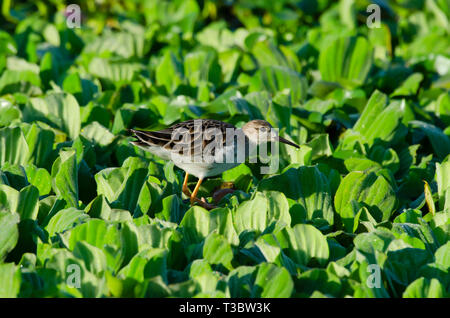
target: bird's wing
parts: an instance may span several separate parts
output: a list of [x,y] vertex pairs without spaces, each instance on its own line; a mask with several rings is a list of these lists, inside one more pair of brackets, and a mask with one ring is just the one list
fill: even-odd
[[[219,146],[224,146],[226,142],[226,136],[227,128],[236,129],[233,125],[216,120],[204,119],[197,119],[195,120],[190,120],[176,124],[163,130],[157,131],[146,131],[131,129],[130,130],[138,140],[132,143],[138,146],[157,146],[162,147],[170,151],[175,151],[181,154],[186,150],[190,151],[191,154],[202,153],[202,151],[206,146],[212,142],[219,143]],[[221,134],[222,140],[219,139],[218,134]],[[214,147],[212,150],[212,155],[214,155]]]
[[171,139],[171,133],[169,130],[153,131],[146,131],[134,129],[128,130],[135,135],[133,136],[139,140],[132,142],[134,144],[138,146],[155,146],[164,147]]
[[190,144],[189,148],[192,154],[197,154],[202,153],[205,148],[209,145],[211,146],[209,154],[214,156],[216,148],[224,147],[227,140],[227,129],[236,129],[236,127],[231,124],[217,120],[209,119],[199,119],[195,120],[191,120],[175,125],[175,129],[181,127],[189,130],[189,135],[188,140],[190,140]]

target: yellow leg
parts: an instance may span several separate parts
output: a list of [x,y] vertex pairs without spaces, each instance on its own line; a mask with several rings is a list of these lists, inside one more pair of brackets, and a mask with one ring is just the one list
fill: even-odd
[[199,179],[195,188],[194,187],[194,191],[190,195],[190,202],[192,206],[196,201],[200,206],[201,206],[205,208],[206,209],[210,210],[214,208],[216,208],[216,206],[208,203],[206,201],[204,198],[200,199],[199,199],[196,197],[201,184],[203,180],[204,179]]
[[184,183],[183,181],[182,191],[186,196],[191,197],[191,193],[188,187],[187,188],[187,183],[189,174],[187,172],[185,175]]
[[191,205],[195,202],[198,202],[199,201],[196,197],[197,194],[201,184],[203,180],[204,179],[199,179],[196,186],[195,186],[194,190],[191,195],[190,199]]

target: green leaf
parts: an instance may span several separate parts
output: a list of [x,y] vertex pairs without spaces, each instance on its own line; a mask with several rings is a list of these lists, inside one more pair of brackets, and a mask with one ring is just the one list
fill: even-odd
[[0,261],[3,261],[9,252],[15,247],[17,243],[19,238],[19,234],[18,225],[20,218],[18,214],[9,212],[0,211],[0,228],[2,229],[0,233]]
[[154,182],[147,180],[142,187],[139,196],[134,214],[140,215],[143,214],[143,215],[148,213],[152,210],[159,210],[157,207],[160,202],[161,204],[161,197],[163,190]]
[[282,193],[273,191],[268,191],[264,193],[257,192],[253,199],[242,203],[237,209],[233,216],[235,228],[238,234],[239,234],[246,230],[254,230],[258,233],[263,233],[268,227],[282,227],[291,223],[291,218],[288,212],[288,203],[285,196]]
[[82,106],[88,104],[89,101],[93,99],[93,97],[98,90],[98,87],[91,81],[80,77],[79,72],[69,74],[63,81],[62,87],[64,91],[72,94],[77,100],[81,107]]
[[327,134],[319,134],[306,144],[306,146],[310,147],[312,150],[312,160],[315,160],[323,156],[331,156],[333,151],[332,150],[329,139],[329,135]]
[[175,0],[162,5],[157,1],[151,1],[145,6],[146,10],[146,18],[159,24],[169,29],[174,27],[178,28],[183,35],[183,39],[191,39],[195,24],[201,12],[199,5],[196,1],[192,0],[183,1]]
[[93,143],[103,147],[108,145],[111,144],[115,137],[111,132],[96,121],[94,121],[87,126],[83,128],[81,135]]
[[444,288],[440,282],[436,279],[432,279],[430,280],[423,277],[417,279],[409,285],[403,293],[402,297],[405,298],[443,298],[445,294]]
[[5,100],[1,99],[0,100],[0,127],[7,126],[21,118],[21,113],[18,107],[16,107],[10,103]]
[[3,264],[0,264],[0,280],[2,283],[0,286],[0,298],[14,298],[18,297],[20,289],[21,283],[21,273],[20,268],[13,263],[7,263]]
[[340,217],[345,229],[349,232],[352,232],[353,226],[353,219],[360,208],[356,210],[348,203],[353,200],[366,206],[373,218],[378,222],[388,221],[396,206],[397,202],[394,190],[385,178],[372,172],[368,173],[364,172],[354,171],[348,174],[341,182],[337,190],[334,202],[336,211]]
[[[331,200],[332,200],[327,178],[319,171],[317,167],[309,167],[303,166],[296,169],[290,169],[280,175],[267,178],[262,180],[258,185],[258,190],[262,191],[275,190],[279,190],[279,184],[285,185],[283,192],[286,197],[297,201],[300,211],[298,213],[306,215],[308,220],[311,220],[320,218],[326,220],[331,225],[334,223],[333,218],[334,213]],[[291,215],[292,219],[296,219],[296,215]]]
[[79,135],[81,122],[80,119],[80,109],[77,101],[72,94],[65,93],[55,93],[46,95],[44,98],[31,98],[30,101],[23,110],[24,121],[28,122],[41,121],[66,133],[71,139],[75,139]]
[[38,167],[42,167],[50,169],[51,165],[51,157],[53,149],[53,144],[55,140],[55,133],[50,130],[41,128],[36,124],[32,124],[28,130],[25,135],[26,141],[28,145],[29,151],[28,162],[32,162]]
[[45,228],[49,234],[50,237],[54,236],[57,233],[61,233],[71,228],[75,225],[84,221],[88,219],[89,217],[85,212],[72,207],[70,208],[61,210],[54,215],[50,220],[48,224]]
[[344,161],[344,164],[347,170],[351,172],[352,171],[364,171],[368,169],[371,169],[371,171],[376,170],[374,171],[380,170],[382,169],[381,165],[376,162],[366,158],[360,158],[350,157]]
[[233,253],[231,247],[226,238],[219,234],[211,233],[205,240],[203,247],[203,257],[211,264],[221,264],[226,268],[230,270],[233,268],[231,264],[233,257]]
[[384,94],[377,90],[375,90],[372,94],[367,103],[363,111],[358,120],[353,127],[353,130],[357,131],[363,134],[364,132],[369,131],[371,127],[375,122],[378,116],[383,110],[386,106],[388,101],[388,97]]
[[395,240],[395,236],[391,232],[384,228],[379,228],[372,232],[368,233],[362,233],[357,235],[354,240],[354,244],[357,249],[368,254],[375,253],[375,251],[382,252],[386,252],[388,248],[390,243]]
[[141,67],[139,64],[122,62],[120,61],[112,61],[98,57],[94,57],[89,64],[88,68],[90,73],[95,76],[104,79],[108,80],[115,84],[118,87],[125,84],[132,82],[136,76]]
[[18,203],[19,197],[19,191],[9,186],[4,184],[0,184],[0,211],[16,212],[17,210]]
[[193,52],[187,54],[184,59],[184,74],[190,85],[194,87],[199,86],[199,83],[204,82],[210,82],[217,86],[219,85],[221,72],[220,67],[217,60],[217,53],[213,50],[201,50]]
[[[191,264],[189,272],[189,277],[193,279],[199,285],[201,289],[201,293],[206,294],[206,297],[221,297],[216,294],[223,292],[217,290],[222,288],[222,284],[218,285],[220,277],[218,273],[213,271],[207,261],[203,259],[199,260],[194,260]],[[199,295],[195,296],[199,298]]]
[[342,284],[338,277],[335,275],[326,271],[326,270],[318,268],[314,268],[312,269],[300,274],[295,281],[296,291],[300,297],[313,297],[313,293],[320,292],[327,296],[336,296],[340,294],[342,288]]
[[450,160],[447,160],[441,163],[436,163],[436,173],[435,178],[437,183],[438,193],[439,209],[443,210],[445,205],[449,206],[450,202],[446,202],[445,196],[446,198],[446,193],[450,193]]
[[128,265],[122,268],[118,275],[122,277],[131,278],[136,280],[142,282],[147,279],[159,276],[163,278],[164,281],[167,281],[167,251],[164,249],[151,249],[147,250],[144,250],[134,256],[128,264]]
[[125,32],[116,32],[114,33],[106,31],[101,36],[95,37],[93,41],[89,42],[84,49],[84,52],[99,54],[103,54],[107,52],[116,54],[125,58],[129,58],[134,56],[138,57],[142,57],[145,51],[144,47],[145,41],[143,30],[139,28],[135,28],[134,31],[139,30],[140,32],[133,33]]
[[276,65],[271,66],[267,66],[260,68],[256,74],[252,79],[249,89],[249,92],[254,92],[264,90],[268,91],[274,95],[278,92],[289,89],[292,96],[292,101],[295,103],[303,101],[306,97],[307,89],[307,81],[302,75],[291,69]]
[[154,214],[156,217],[162,220],[168,221],[170,222],[179,223],[183,217],[181,209],[182,202],[178,195],[173,194],[162,199],[162,211]]
[[76,151],[72,149],[67,149],[65,150],[61,150],[58,158],[54,161],[51,172],[52,180],[52,187],[55,193],[67,202],[70,206],[74,207],[78,207],[78,199],[79,195],[78,188],[78,167],[76,157]]
[[[377,273],[381,273],[381,269],[379,265],[375,263],[369,262],[365,259],[356,263],[360,266],[357,270],[359,278],[361,284],[354,289],[354,298],[388,298],[391,297],[384,286],[383,282],[377,281],[378,276]],[[372,264],[372,268],[368,267]],[[370,281],[373,285],[369,285]]]
[[[94,274],[88,271],[85,265],[83,258],[84,256],[88,260],[89,258],[81,253],[77,254],[80,258],[76,257],[67,250],[61,249],[52,255],[52,257],[46,262],[46,268],[52,269],[58,273],[63,283],[58,285],[58,288],[62,294],[71,294],[75,293],[76,297],[100,297],[105,291],[106,284],[105,279]],[[80,284],[79,288],[70,285],[79,282]]]
[[320,52],[318,64],[323,81],[336,82],[348,88],[353,88],[362,85],[364,83],[372,65],[372,48],[366,38],[360,36],[356,37],[341,37],[336,39],[329,44]]
[[40,88],[41,84],[41,80],[38,74],[33,71],[29,70],[14,70],[8,69],[3,71],[0,80],[0,94],[2,95],[10,93],[11,94],[19,92],[27,94],[42,94],[42,90]]
[[26,174],[22,166],[15,164],[17,165],[12,165],[7,162],[3,165],[1,169],[3,181],[2,183],[6,185],[8,185],[13,188],[19,190],[28,185]]
[[233,80],[234,77],[236,77],[237,71],[239,68],[239,62],[241,58],[241,55],[239,51],[234,49],[229,50],[225,51],[219,53],[218,59],[222,72],[224,78],[223,79],[224,83],[227,83]]
[[345,24],[348,28],[353,29],[355,28],[357,21],[356,14],[357,16],[355,1],[353,0],[345,0],[339,3],[339,15],[341,20],[343,24]]
[[78,241],[75,245],[73,249],[73,255],[78,258],[83,260],[87,270],[93,274],[98,275],[103,272],[106,268],[106,257],[102,250],[86,242],[82,241]]
[[324,235],[317,229],[313,226],[308,224],[296,224],[293,228],[287,227],[275,234],[278,241],[282,249],[286,251],[286,255],[299,265],[307,265],[309,261],[313,258],[317,260],[319,264],[324,265],[327,261],[329,257],[329,249],[327,241]]
[[167,248],[172,237],[172,235],[175,235],[173,229],[167,227],[161,228],[160,225],[154,224],[148,224],[144,225],[138,226],[139,236],[139,245],[141,249],[150,248]]
[[438,115],[445,124],[448,125],[450,124],[450,96],[447,92],[443,92],[438,98],[436,102],[436,106]]
[[[378,108],[381,104],[375,105],[380,102],[375,99],[374,104],[370,103],[372,99],[371,97],[361,117],[368,121],[368,123],[359,125],[359,121],[354,125],[360,127],[359,130],[369,145],[371,145],[377,140],[389,142],[393,140],[398,127],[405,112],[405,104],[404,100],[400,101],[394,101],[380,111]],[[367,109],[368,115],[364,116]]]
[[174,92],[178,86],[184,82],[184,76],[183,67],[181,63],[171,51],[166,51],[162,60],[156,69],[156,84],[164,86],[169,93]]
[[384,270],[388,277],[397,283],[402,285],[406,287],[408,284],[419,277],[419,273],[416,269],[430,262],[430,256],[428,252],[422,249],[412,248],[403,248],[387,252],[387,259],[384,265]]
[[100,249],[104,248],[105,244],[116,245],[119,243],[119,237],[117,229],[113,225],[108,225],[105,221],[97,219],[88,219],[85,223],[77,225],[77,226],[70,230],[69,242],[68,248],[72,251],[75,247],[77,242],[83,241],[91,245]]
[[399,170],[400,166],[400,161],[399,157],[396,152],[396,151],[391,148],[387,149],[382,146],[376,145],[371,148],[370,154],[370,158],[375,161],[379,163],[384,167],[388,168],[389,169],[394,173],[395,173]]
[[108,203],[104,195],[99,195],[90,203],[89,204],[85,209],[90,216],[96,218],[100,218],[104,220],[108,220],[110,218],[111,212],[111,208]]
[[236,232],[233,226],[231,211],[225,208],[214,209],[209,212],[203,208],[196,206],[194,206],[186,212],[180,224],[184,239],[188,245],[202,242],[211,232],[216,231],[217,234],[221,234],[227,239],[229,243],[236,246],[240,243]]
[[103,196],[110,202],[115,201],[118,196],[120,188],[126,177],[126,170],[119,168],[107,168],[102,170],[95,175],[95,179],[97,183],[97,193]]
[[[270,41],[260,41],[253,45],[252,49],[252,53],[255,57],[261,67],[266,66],[270,66],[277,65],[285,67],[300,72],[301,68],[300,63],[296,55],[291,53],[288,48],[284,47],[279,48]],[[287,55],[284,54],[286,51]]]
[[29,152],[29,148],[22,132],[18,126],[14,128],[6,128],[0,129],[0,167],[4,165],[7,162],[11,164],[24,164],[28,158]]
[[450,267],[450,242],[448,242],[435,251],[435,263],[441,268],[447,271]]
[[402,96],[407,96],[416,95],[418,92],[419,86],[424,77],[421,73],[414,73],[408,77],[391,95],[391,97]]
[[135,157],[130,157],[126,159],[121,168],[110,168],[104,169],[95,175],[95,179],[97,183],[97,193],[105,195],[106,199],[118,207],[133,211],[136,207],[141,189],[146,179],[148,171],[143,162]]
[[227,283],[228,287],[230,291],[230,296],[237,298],[250,297],[252,291],[252,287],[255,276],[258,268],[255,266],[241,266],[229,272]]
[[264,298],[286,298],[290,297],[294,289],[294,284],[291,277],[289,273],[286,269],[282,267],[278,267],[272,264],[267,263],[259,264],[254,283],[251,293],[251,297]]
[[430,141],[434,151],[440,159],[445,158],[450,152],[450,137],[444,134],[441,129],[432,124],[417,120],[409,121],[409,124],[416,128],[418,128],[424,132],[427,136]]
[[139,250],[139,234],[136,227],[130,222],[124,222],[121,230],[119,234],[120,240],[120,248],[119,252],[120,260],[120,268],[128,264],[135,254],[137,254]]
[[39,207],[39,190],[32,185],[23,188],[19,193],[17,211],[20,215],[20,219],[23,220],[30,219],[34,220],[37,218]]
[[420,240],[431,253],[432,253],[438,248],[439,244],[433,231],[431,227],[421,218],[417,219],[418,224],[408,223],[397,223],[393,224],[392,231],[394,234],[398,234],[402,235],[403,233],[407,235],[412,238],[416,238]]
[[36,168],[33,164],[29,164],[24,167],[26,173],[27,179],[29,183],[37,188],[39,192],[39,196],[43,196],[49,194],[51,190],[51,177],[49,173],[46,169],[42,168]]
[[281,249],[275,242],[271,242],[275,244],[269,244],[272,240],[272,235],[270,234],[266,234],[261,236],[256,240],[255,245],[256,246],[263,257],[263,261],[274,263],[277,265],[281,265],[279,261],[278,263],[278,258],[280,257],[281,253]]

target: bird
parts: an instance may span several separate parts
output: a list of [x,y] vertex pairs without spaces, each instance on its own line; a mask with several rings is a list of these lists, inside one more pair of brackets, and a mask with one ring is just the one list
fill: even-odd
[[[209,210],[216,207],[203,198],[198,200],[197,196],[200,186],[205,178],[218,175],[225,171],[235,167],[243,162],[249,157],[255,154],[257,147],[265,142],[281,142],[300,149],[300,146],[278,135],[277,131],[267,121],[258,119],[249,121],[240,128],[228,123],[213,119],[191,119],[173,125],[167,128],[156,131],[150,131],[135,129],[128,130],[135,139],[132,144],[165,160],[172,160],[175,165],[186,172],[181,191],[190,198],[191,206],[196,203]],[[187,183],[189,175],[197,177],[198,181],[192,193],[188,188]]]

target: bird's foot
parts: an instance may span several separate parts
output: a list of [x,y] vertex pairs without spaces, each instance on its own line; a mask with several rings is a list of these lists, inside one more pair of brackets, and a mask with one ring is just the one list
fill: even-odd
[[183,188],[182,191],[187,197],[191,197],[191,193],[189,189],[186,187],[187,188]]
[[211,204],[207,202],[206,201],[204,197],[201,198],[202,206],[205,208],[209,210],[213,209],[218,207],[218,206]]
[[199,206],[201,206],[206,209],[209,210],[216,208],[218,207],[214,205],[207,202],[206,201],[206,200],[203,196],[201,199],[195,198],[191,201],[191,205],[193,205],[195,202],[198,203]]

